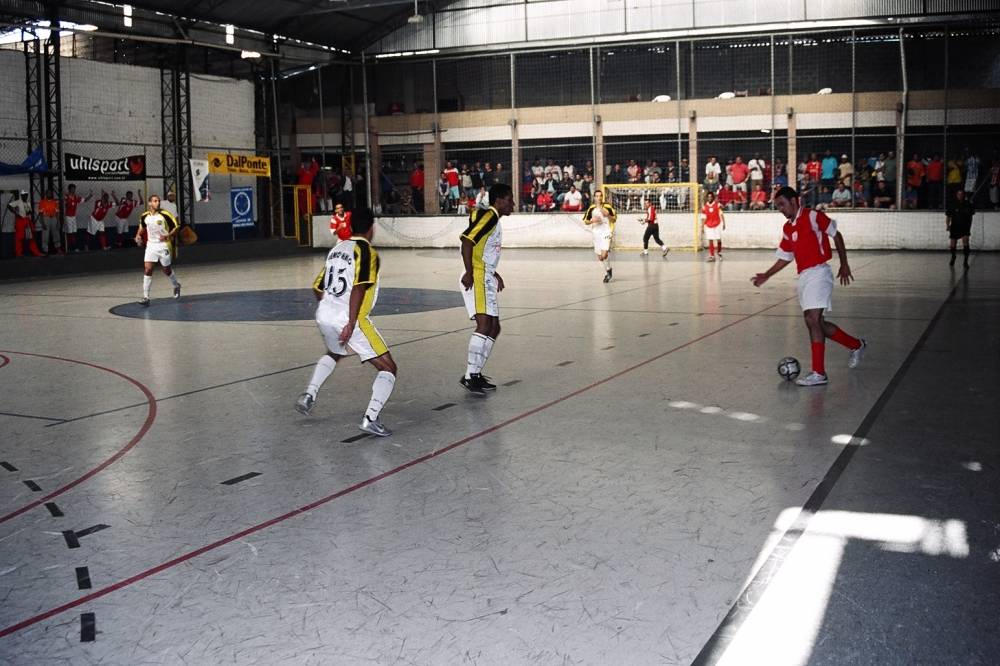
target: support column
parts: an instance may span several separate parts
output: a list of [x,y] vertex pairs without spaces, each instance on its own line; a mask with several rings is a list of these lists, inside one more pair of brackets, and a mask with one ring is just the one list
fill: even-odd
[[787,113],[787,161],[786,168],[789,186],[798,189],[798,177],[797,142],[796,121],[793,108],[788,106]]
[[521,184],[524,178],[519,141],[519,134],[516,118],[512,118],[509,122],[511,129],[511,160],[510,175],[514,201],[515,211],[520,210],[520,206]]
[[179,220],[183,224],[194,225],[193,184],[190,177],[191,137],[190,75],[187,63],[186,52],[183,46],[176,46],[172,62],[161,64],[161,126],[162,148],[163,197],[171,190],[175,191]]
[[688,158],[691,182],[699,182],[699,156],[697,134],[697,112],[693,109],[689,111],[688,127],[689,143]]
[[381,211],[381,183],[382,163],[381,149],[379,143],[379,138],[377,132],[371,131],[368,136],[368,145],[370,153],[369,184],[369,190],[371,194],[371,198],[367,205],[373,210]]
[[435,137],[435,142],[423,144],[424,182],[424,214],[437,214],[439,210],[438,191],[438,183],[442,166],[440,141]]
[[600,116],[595,116],[593,129],[594,139],[594,152],[595,158],[594,171],[595,183],[598,188],[603,187],[605,174],[605,144],[603,134],[603,125]]

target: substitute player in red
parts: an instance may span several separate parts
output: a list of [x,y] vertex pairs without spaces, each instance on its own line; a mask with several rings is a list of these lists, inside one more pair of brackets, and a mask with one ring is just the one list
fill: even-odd
[[725,221],[721,204],[716,201],[714,193],[708,192],[706,202],[702,207],[701,213],[704,230],[704,236],[708,241],[709,256],[707,262],[714,262],[718,253],[718,260],[722,261],[722,238],[721,233],[725,228]]
[[77,212],[80,204],[88,202],[93,196],[93,191],[89,192],[86,198],[80,197],[76,192],[76,184],[70,184],[67,189],[64,199],[64,210],[65,214],[64,229],[67,239],[66,245],[67,250],[72,249],[75,253],[80,251],[76,236],[78,226],[77,219]]
[[[95,202],[88,225],[88,233],[92,239],[96,236],[102,250],[109,250],[110,246],[108,244],[105,232],[105,218],[114,205],[107,192],[103,192],[101,198]],[[88,241],[88,248],[90,244]]]
[[340,241],[349,240],[352,235],[352,214],[349,210],[345,212],[344,205],[338,202],[335,207],[330,223],[330,228],[331,234],[335,235]]
[[828,384],[825,366],[825,338],[829,338],[850,349],[848,368],[857,368],[867,347],[866,339],[852,337],[833,323],[824,319],[824,310],[830,310],[834,283],[832,270],[827,262],[833,257],[829,241],[832,237],[840,262],[838,277],[842,285],[848,285],[853,278],[848,262],[843,237],[837,229],[836,222],[821,212],[800,205],[798,193],[787,185],[776,192],[774,201],[776,208],[787,218],[777,252],[777,260],[766,272],[757,274],[750,280],[757,288],[794,260],[798,271],[798,295],[811,340],[812,370],[808,375],[799,378],[796,383],[801,386],[814,386]]
[[113,200],[117,201],[117,207],[115,215],[116,229],[115,247],[124,247],[130,224],[129,219],[139,203],[138,199],[134,199],[132,191],[127,191],[124,198],[119,200],[116,193],[113,190],[112,195]]

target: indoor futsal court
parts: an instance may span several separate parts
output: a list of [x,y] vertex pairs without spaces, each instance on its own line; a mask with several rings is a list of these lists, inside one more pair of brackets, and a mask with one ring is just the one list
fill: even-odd
[[589,250],[508,250],[503,257],[502,331],[486,371],[500,388],[483,398],[459,387],[470,326],[455,285],[457,250],[382,250],[382,293],[374,317],[400,368],[396,391],[381,419],[395,431],[389,438],[366,436],[357,429],[373,372],[348,358],[324,387],[310,416],[298,415],[293,405],[322,349],[307,289],[324,255],[179,268],[185,294],[174,302],[164,277],[156,275],[149,309],[135,306],[139,272],[6,283],[0,289],[0,394],[4,395],[0,522],[3,660],[7,663],[375,663],[384,664],[991,663],[1000,651],[995,625],[1000,527],[996,522],[997,344],[1000,263],[992,253],[975,255],[969,271],[950,271],[940,253],[852,252],[855,284],[836,288],[831,319],[866,336],[870,347],[860,367],[849,370],[839,347],[828,353],[829,386],[801,388],[777,376],[777,359],[808,354],[791,271],[756,289],[747,279],[773,260],[772,251],[732,251],[723,263],[707,264],[694,252],[648,257],[619,252],[614,283],[602,285]]

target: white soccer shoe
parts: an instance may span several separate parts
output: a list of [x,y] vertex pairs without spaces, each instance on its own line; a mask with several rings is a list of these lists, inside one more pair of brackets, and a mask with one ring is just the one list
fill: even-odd
[[670,250],[667,246],[663,246],[662,252],[661,256],[665,258],[669,252]]
[[859,366],[868,345],[865,338],[859,338],[861,343],[860,347],[854,350],[851,350],[849,356],[848,368],[853,369]]
[[383,437],[391,435],[391,431],[377,420],[371,420],[366,414],[359,425],[359,429],[365,432],[376,436]]
[[818,373],[813,371],[807,375],[796,380],[796,384],[800,386],[816,386],[828,384],[828,380],[827,375]]
[[642,256],[644,256],[648,255],[648,249],[643,249],[641,253]]
[[311,411],[315,402],[315,398],[308,393],[302,393],[296,401],[295,408],[301,415],[308,415]]

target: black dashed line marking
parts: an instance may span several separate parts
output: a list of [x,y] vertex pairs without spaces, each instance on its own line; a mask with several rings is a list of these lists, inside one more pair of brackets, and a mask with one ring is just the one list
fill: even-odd
[[234,485],[241,482],[261,475],[261,473],[257,472],[251,472],[246,474],[245,474],[220,482],[223,485]]

